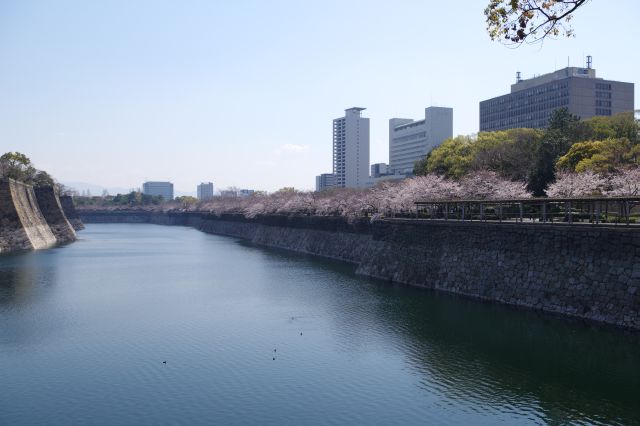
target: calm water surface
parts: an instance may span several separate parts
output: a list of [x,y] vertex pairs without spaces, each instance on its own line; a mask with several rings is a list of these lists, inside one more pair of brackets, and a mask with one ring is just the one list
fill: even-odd
[[47,251],[0,257],[0,425],[78,424],[133,425],[256,424],[267,425],[336,424],[378,425],[400,424],[631,424],[640,422],[640,339],[637,335],[415,289],[399,287],[355,276],[350,267],[309,257],[255,247],[230,238],[208,235],[189,228],[112,224],[87,226],[77,243]]

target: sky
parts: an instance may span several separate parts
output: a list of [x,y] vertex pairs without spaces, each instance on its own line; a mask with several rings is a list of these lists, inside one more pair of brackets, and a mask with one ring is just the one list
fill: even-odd
[[[577,37],[512,48],[491,41],[486,32],[483,11],[489,0],[441,1],[419,0],[255,0],[209,1],[116,0],[106,1],[66,0],[55,1],[0,0],[0,152],[19,151],[29,156],[37,168],[46,170],[61,182],[84,182],[109,188],[139,188],[145,180],[171,180],[178,192],[194,193],[197,183],[212,181],[217,189],[233,187],[272,191],[285,186],[313,190],[316,175],[332,171],[332,119],[342,116],[346,107],[361,106],[371,122],[371,163],[388,161],[388,119],[395,117],[421,119],[429,105],[453,107],[455,135],[478,132],[478,102],[508,92],[518,70],[525,79],[570,65],[583,66],[586,55],[591,55],[598,77],[640,83],[640,56],[637,51],[640,29],[636,22],[640,7],[637,0],[593,0],[576,12],[572,24]],[[640,95],[636,89],[635,106],[640,109]]]

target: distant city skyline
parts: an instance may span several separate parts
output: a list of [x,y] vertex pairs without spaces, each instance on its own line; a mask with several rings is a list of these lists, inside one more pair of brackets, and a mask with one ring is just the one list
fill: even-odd
[[[213,3],[197,0],[181,6],[149,1],[96,3],[70,0],[61,5],[26,0],[0,5],[0,66],[4,70],[0,86],[0,151],[21,151],[61,182],[83,182],[107,188],[138,188],[146,180],[172,180],[177,193],[194,191],[199,182],[212,180],[220,190],[231,186],[272,191],[285,186],[313,190],[315,176],[332,170],[332,120],[353,104],[366,107],[371,126],[370,163],[388,163],[388,119],[395,117],[418,117],[427,105],[454,108],[453,135],[478,132],[478,102],[506,93],[505,82],[513,83],[518,70],[524,79],[568,66],[583,66],[587,55],[593,55],[593,67],[607,79],[637,83],[640,60],[625,41],[640,39],[634,13],[619,13],[638,8],[633,1],[591,2],[576,13],[572,23],[577,37],[511,49],[488,40],[483,13],[486,1],[462,9],[457,3],[402,1],[392,4],[380,1],[302,3],[293,1]],[[635,106],[640,105],[639,93],[635,93]]]

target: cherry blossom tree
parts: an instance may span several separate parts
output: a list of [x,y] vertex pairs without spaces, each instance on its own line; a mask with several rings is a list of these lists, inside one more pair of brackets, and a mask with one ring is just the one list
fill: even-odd
[[610,188],[606,191],[606,195],[613,196],[640,196],[640,167],[633,167],[635,168],[624,169],[618,173],[612,176],[609,182]]
[[557,173],[555,182],[549,185],[546,192],[549,197],[583,197],[588,196],[601,195],[607,186],[608,182],[606,178],[598,174],[591,171],[587,171],[580,173],[574,173],[563,171]]
[[527,198],[531,197],[531,193],[526,190],[526,184],[523,182],[511,181],[500,177],[497,173],[491,171],[481,170],[466,176],[460,183],[459,197],[463,199],[506,199]]

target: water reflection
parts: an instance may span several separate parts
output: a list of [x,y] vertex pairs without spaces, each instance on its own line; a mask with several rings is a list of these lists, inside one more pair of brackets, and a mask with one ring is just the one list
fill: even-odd
[[0,263],[0,305],[18,305],[27,302],[33,291],[33,289],[36,284],[36,275],[38,271],[31,254],[21,254],[23,255],[8,256],[6,255],[1,258],[4,262]]
[[[358,335],[377,328],[405,351],[411,369],[422,376],[420,385],[426,392],[440,394],[463,409],[473,410],[475,405],[490,413],[513,413],[533,421],[556,424],[577,423],[625,424],[640,420],[640,334],[608,326],[474,300],[452,295],[394,285],[370,279],[356,278],[358,286],[336,284],[315,300],[333,308],[342,307],[332,313],[338,330],[350,329],[347,345],[357,344]],[[270,255],[280,260],[310,262],[352,278],[353,267],[268,248]],[[371,310],[375,311],[375,317],[362,313]],[[266,249],[244,244],[257,250]]]

